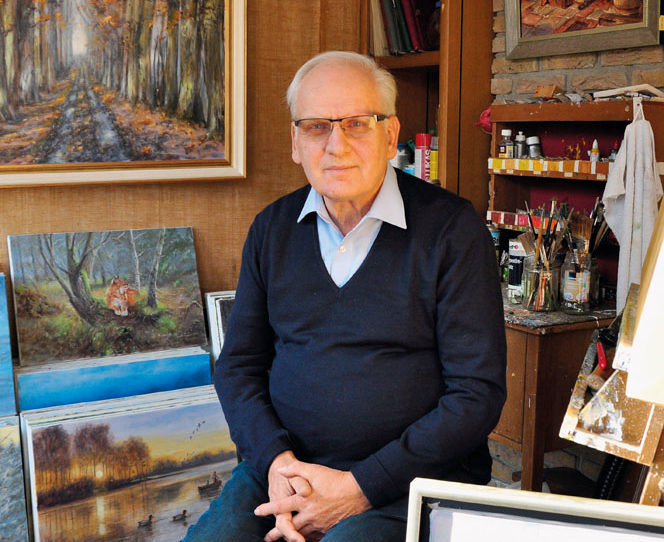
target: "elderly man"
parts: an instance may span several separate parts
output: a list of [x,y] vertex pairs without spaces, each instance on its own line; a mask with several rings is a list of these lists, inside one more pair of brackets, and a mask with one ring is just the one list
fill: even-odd
[[387,161],[395,155],[400,124],[395,112],[396,90],[393,78],[370,59],[353,53],[328,52],[309,60],[296,74],[286,94],[291,111],[292,158],[303,167],[309,185],[274,202],[256,217],[245,243],[239,282],[223,350],[216,364],[215,384],[242,460],[219,497],[185,540],[249,542],[264,540],[351,542],[404,540],[408,484],[416,475],[482,484],[489,482],[491,462],[486,438],[497,422],[505,397],[505,337],[495,255],[488,231],[466,200],[393,169]]

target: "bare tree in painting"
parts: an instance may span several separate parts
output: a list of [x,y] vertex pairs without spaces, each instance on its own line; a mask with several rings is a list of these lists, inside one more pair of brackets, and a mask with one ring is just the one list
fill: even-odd
[[202,0],[203,4],[202,11],[202,33],[203,49],[206,53],[204,68],[205,84],[207,99],[207,111],[205,116],[208,130],[213,133],[223,133],[225,109],[224,68],[224,42],[218,38],[223,35],[224,17],[223,0]]
[[55,487],[61,487],[66,480],[68,471],[71,465],[71,454],[70,450],[71,440],[70,436],[61,425],[56,425],[37,431],[33,437],[33,451],[36,470],[44,485]]
[[123,445],[123,451],[127,458],[131,474],[137,479],[146,478],[148,473],[150,458],[150,454],[148,446],[141,438],[135,437],[129,437]]
[[65,234],[65,261],[61,262],[54,244],[55,235],[51,234],[38,235],[38,239],[40,252],[46,266],[66,294],[72,306],[80,317],[88,324],[94,326],[102,316],[101,306],[93,296],[86,271],[90,259],[96,250],[109,240],[110,233],[97,234],[93,232],[85,233],[71,233]]
[[157,294],[157,280],[159,268],[159,264],[162,256],[165,238],[165,229],[161,228],[159,235],[159,239],[155,249],[155,251],[148,277],[147,307],[156,308],[158,303]]
[[91,467],[92,471],[91,477],[96,477],[98,466],[104,463],[104,459],[108,453],[112,446],[112,437],[109,424],[87,424],[76,429],[74,436],[74,448],[82,463]]
[[[8,120],[13,118],[14,114],[9,101],[8,84],[7,70],[5,62],[0,62],[0,120]],[[6,54],[5,51],[5,44],[6,34],[4,25],[5,24],[0,24],[0,58],[4,59]],[[5,17],[5,3],[0,1],[0,20],[4,23]]]

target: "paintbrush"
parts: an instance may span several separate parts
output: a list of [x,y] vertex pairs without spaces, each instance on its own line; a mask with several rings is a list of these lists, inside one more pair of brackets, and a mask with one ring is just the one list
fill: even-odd
[[527,231],[517,236],[517,240],[520,241],[523,247],[526,254],[535,254],[535,239],[533,234],[531,231]]
[[536,235],[535,229],[533,224],[531,212],[528,205],[527,201],[524,201],[525,205],[531,230],[533,237],[537,236]]

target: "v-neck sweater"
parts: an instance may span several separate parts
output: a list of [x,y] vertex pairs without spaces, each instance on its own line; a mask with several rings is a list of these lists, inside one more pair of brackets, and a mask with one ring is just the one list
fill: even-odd
[[497,423],[505,396],[505,340],[502,306],[494,251],[488,230],[466,200],[398,171],[398,181],[406,212],[407,230],[384,223],[368,255],[349,281],[340,288],[331,280],[320,255],[315,214],[296,222],[310,188],[305,187],[272,203],[255,218],[245,242],[240,277],[221,356],[216,364],[215,383],[233,438],[242,457],[265,475],[275,455],[291,449],[298,459],[352,472],[373,507],[386,504],[404,496],[413,477],[455,478],[486,483],[491,473],[486,450],[487,435]]

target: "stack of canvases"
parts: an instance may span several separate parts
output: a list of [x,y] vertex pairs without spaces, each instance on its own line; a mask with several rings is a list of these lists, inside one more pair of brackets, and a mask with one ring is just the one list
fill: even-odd
[[211,385],[210,354],[202,348],[207,342],[191,227],[155,229],[9,236],[9,248],[20,365],[15,371],[29,522],[35,541],[78,541],[181,540],[189,523],[194,523],[217,494],[237,460],[222,410]]

